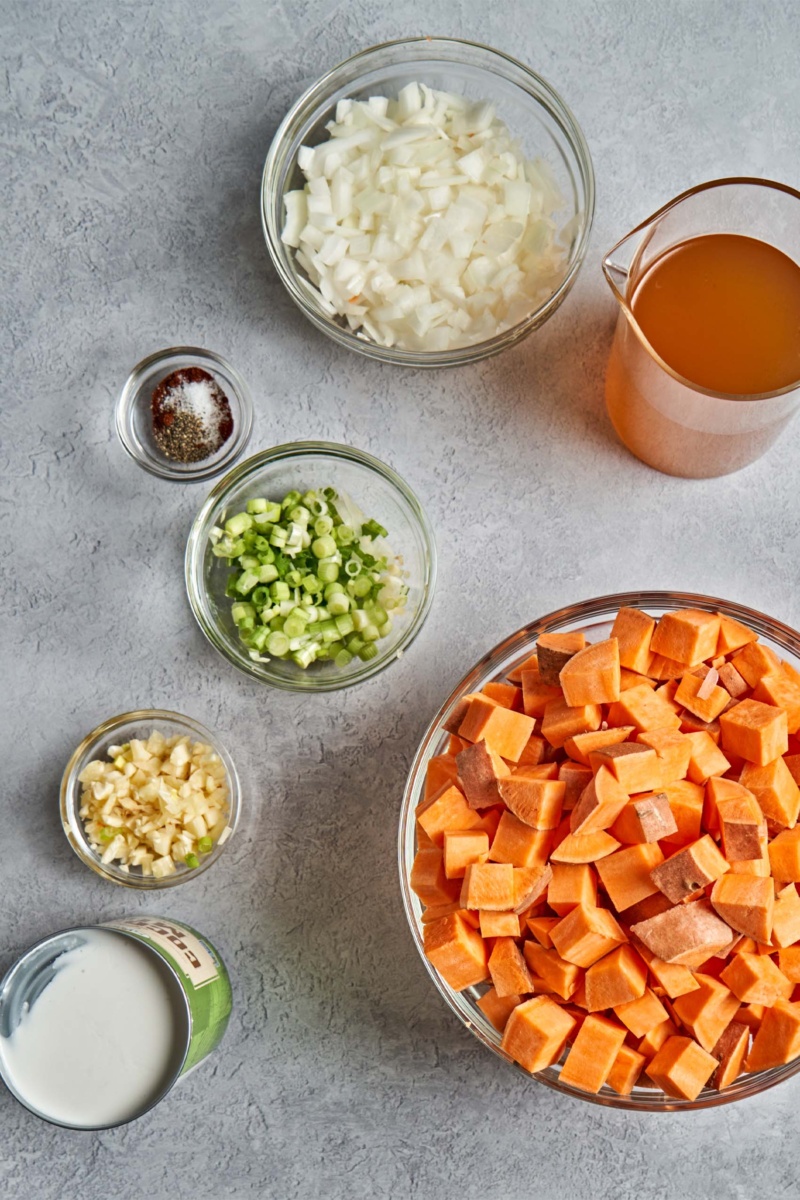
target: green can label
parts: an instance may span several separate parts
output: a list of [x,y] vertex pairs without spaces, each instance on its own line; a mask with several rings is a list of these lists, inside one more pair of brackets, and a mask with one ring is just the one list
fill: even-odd
[[191,1022],[189,1048],[181,1073],[185,1074],[197,1065],[217,1047],[227,1028],[232,1006],[232,994],[229,976],[223,962],[210,942],[192,928],[176,921],[155,917],[146,916],[121,919],[105,923],[103,927],[128,933],[157,952],[173,970],[187,998]]

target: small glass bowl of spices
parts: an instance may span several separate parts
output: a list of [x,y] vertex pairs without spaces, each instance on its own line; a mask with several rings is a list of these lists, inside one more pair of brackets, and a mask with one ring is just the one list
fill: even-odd
[[118,399],[116,410],[116,428],[123,447],[142,468],[162,478],[188,482],[208,479],[228,469],[243,451],[250,437],[253,417],[252,400],[246,383],[232,366],[214,352],[192,347],[174,347],[156,353],[143,360],[133,369]]

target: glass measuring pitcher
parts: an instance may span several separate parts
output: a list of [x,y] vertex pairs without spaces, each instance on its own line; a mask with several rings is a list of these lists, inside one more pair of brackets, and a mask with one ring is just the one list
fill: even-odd
[[753,178],[732,178],[708,182],[679,195],[617,243],[603,261],[604,274],[620,307],[606,378],[606,403],[611,421],[622,442],[640,459],[664,473],[691,478],[711,477],[733,472],[756,460],[774,442],[800,404],[800,378],[776,391],[754,394],[726,394],[698,385],[676,372],[654,350],[634,316],[633,297],[646,272],[664,253],[693,238],[722,233],[738,234],[767,243],[800,265],[800,193],[785,185]]

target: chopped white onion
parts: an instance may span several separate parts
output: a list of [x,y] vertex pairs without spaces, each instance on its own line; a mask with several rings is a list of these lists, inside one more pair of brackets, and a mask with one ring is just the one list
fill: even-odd
[[303,189],[287,193],[283,238],[308,278],[302,281],[325,312],[345,318],[350,330],[379,344],[420,351],[449,350],[485,341],[522,320],[551,296],[566,275],[570,245],[579,225],[575,216],[558,229],[555,217],[564,204],[553,174],[545,160],[528,161],[491,104],[432,90],[414,81],[401,89],[396,99],[339,100],[326,142],[300,149],[297,162],[307,181]]

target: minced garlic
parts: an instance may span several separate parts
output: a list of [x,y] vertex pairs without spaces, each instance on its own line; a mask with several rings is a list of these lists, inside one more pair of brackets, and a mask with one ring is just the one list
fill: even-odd
[[184,736],[167,737],[154,730],[146,741],[133,739],[127,744],[109,747],[109,761],[94,760],[78,775],[82,788],[80,814],[89,842],[104,864],[118,862],[124,872],[137,866],[143,875],[162,878],[174,873],[178,863],[194,869],[215,844],[224,842],[232,831],[228,825],[229,791],[225,766],[212,747]]

